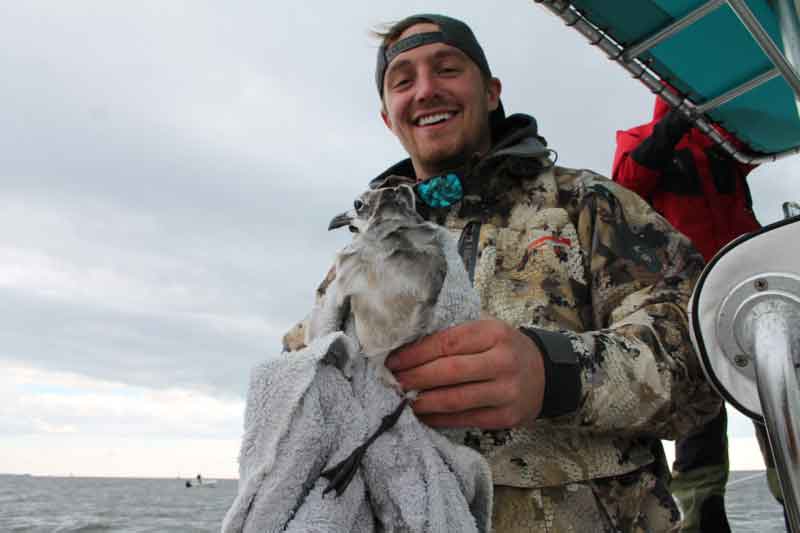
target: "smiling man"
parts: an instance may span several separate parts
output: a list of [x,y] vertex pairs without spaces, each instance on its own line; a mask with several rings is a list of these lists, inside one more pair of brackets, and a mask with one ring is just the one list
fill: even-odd
[[[681,516],[667,490],[668,474],[659,440],[679,438],[715,415],[721,404],[704,379],[689,338],[685,308],[693,284],[702,267],[702,257],[637,195],[590,171],[556,167],[532,116],[517,114],[506,117],[500,101],[501,87],[472,31],[463,22],[439,15],[417,15],[400,21],[381,33],[376,72],[382,119],[410,156],[372,180],[372,188],[400,182],[414,185],[423,216],[448,228],[459,240],[459,250],[480,297],[485,318],[440,331],[391,354],[386,364],[404,389],[421,391],[412,408],[423,422],[438,428],[460,428],[458,441],[481,451],[491,466],[494,485],[493,523],[496,532],[529,531],[674,531]],[[289,350],[303,346],[296,335],[288,334],[283,341]],[[321,299],[335,272],[317,290]]]
[[[490,129],[488,121],[489,113],[498,109],[501,87],[499,79],[490,77],[485,58],[478,46],[471,54],[486,67],[484,71],[467,54],[456,47],[440,42],[432,42],[424,46],[413,47],[390,59],[379,83],[384,95],[384,106],[381,115],[388,128],[395,134],[411,157],[417,177],[429,177],[463,163],[464,154],[488,153],[491,143]],[[431,23],[421,23],[408,28],[398,36],[407,43],[438,32],[438,27]]]

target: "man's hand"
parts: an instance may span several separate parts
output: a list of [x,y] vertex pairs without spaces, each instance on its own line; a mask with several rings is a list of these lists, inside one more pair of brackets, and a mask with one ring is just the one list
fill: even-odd
[[541,410],[544,393],[545,377],[542,356],[538,348],[531,339],[506,323],[496,319],[487,319],[462,324],[433,334],[413,344],[397,350],[386,360],[386,365],[405,390],[416,390],[420,393],[413,405],[414,411],[423,422],[434,427],[479,427],[485,429],[501,429],[514,427],[535,420]]

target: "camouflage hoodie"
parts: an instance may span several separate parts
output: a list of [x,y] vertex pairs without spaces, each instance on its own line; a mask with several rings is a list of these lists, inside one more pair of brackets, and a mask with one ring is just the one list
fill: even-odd
[[[566,374],[550,361],[546,387],[544,415],[529,425],[498,431],[465,430],[457,432],[458,439],[482,452],[491,465],[494,485],[530,489],[541,524],[558,522],[558,504],[544,505],[547,487],[562,492],[554,499],[563,501],[584,482],[589,482],[593,505],[626,497],[624,491],[635,484],[637,491],[654,489],[652,481],[669,473],[651,466],[664,456],[658,439],[677,439],[715,415],[722,404],[704,378],[690,340],[686,309],[692,287],[704,264],[700,254],[638,195],[591,171],[562,168],[551,164],[532,116],[511,115],[489,154],[471,163],[463,174],[464,199],[447,209],[425,209],[424,215],[450,229],[457,238],[477,244],[465,258],[486,313],[538,335],[547,359],[558,359],[554,347],[569,351],[579,383],[564,396],[560,381]],[[635,512],[625,512],[612,503],[600,513],[609,527],[634,531]],[[410,161],[404,161],[384,172],[371,185],[414,178]],[[581,531],[583,520],[595,521],[590,513],[572,517],[554,531]],[[678,518],[668,493],[655,495],[673,525]],[[300,324],[283,339],[287,350],[300,347]],[[317,290],[321,299],[334,272]],[[622,480],[621,484],[603,485],[602,478]],[[497,498],[497,512],[503,513],[503,498]],[[594,521],[590,530],[606,530]],[[637,473],[648,467],[645,478]],[[633,473],[635,481],[624,480]]]

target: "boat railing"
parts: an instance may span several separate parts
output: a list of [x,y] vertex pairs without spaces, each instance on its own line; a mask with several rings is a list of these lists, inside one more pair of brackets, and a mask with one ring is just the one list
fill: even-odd
[[[765,425],[781,488],[788,521],[793,531],[800,531],[800,379],[800,267],[793,243],[800,241],[800,216],[793,216],[736,240],[724,248],[708,263],[695,288],[690,305],[692,337],[707,377],[721,395],[734,407],[757,422]],[[786,213],[794,213],[792,204],[783,206]]]

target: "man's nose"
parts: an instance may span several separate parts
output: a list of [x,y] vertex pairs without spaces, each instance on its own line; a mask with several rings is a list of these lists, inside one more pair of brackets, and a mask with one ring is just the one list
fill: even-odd
[[439,85],[438,80],[432,72],[426,72],[420,74],[418,77],[416,87],[416,93],[415,95],[417,100],[423,102],[433,99],[439,94]]

